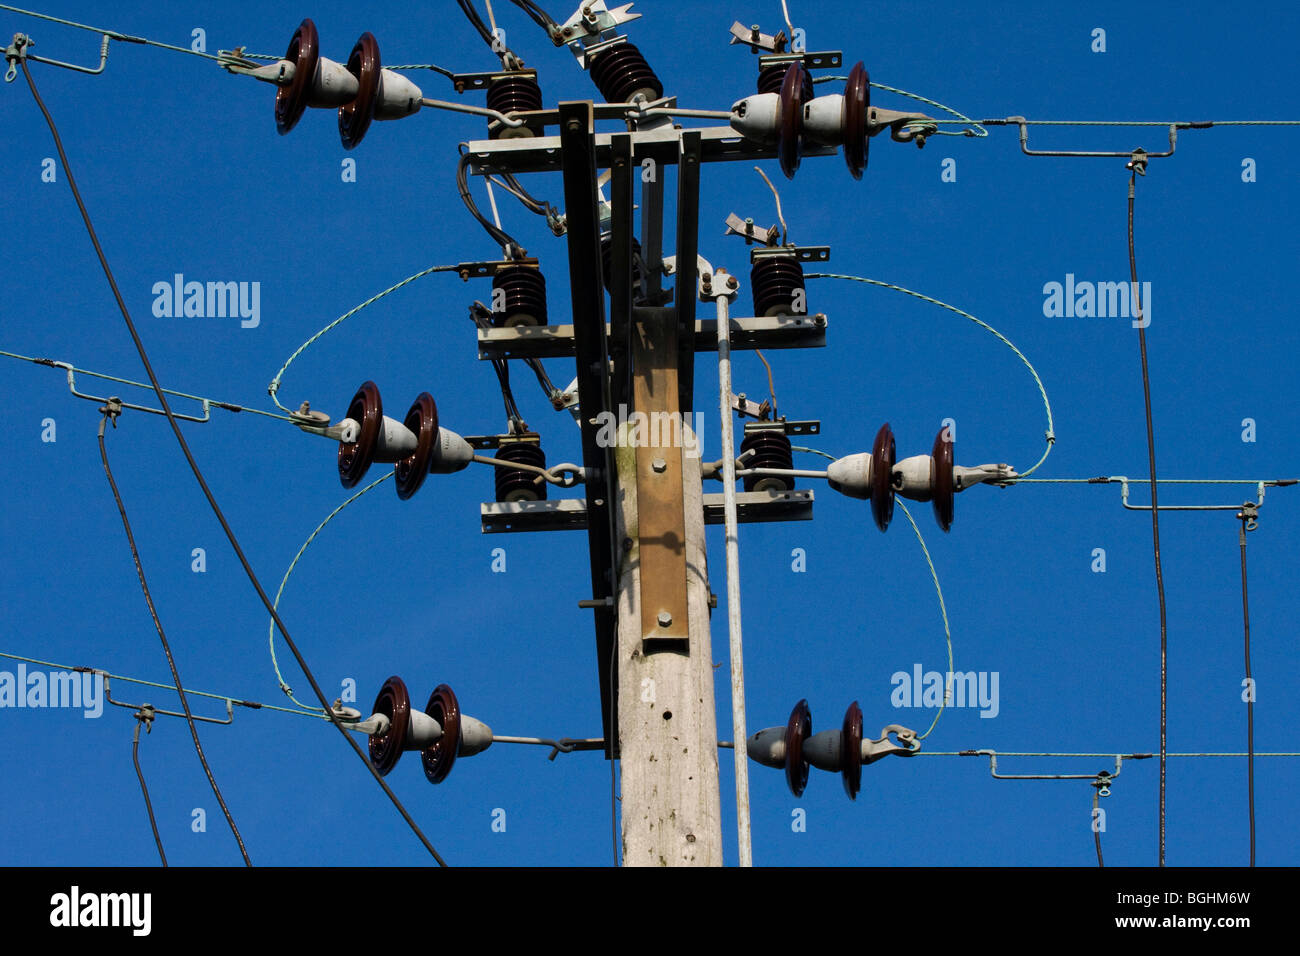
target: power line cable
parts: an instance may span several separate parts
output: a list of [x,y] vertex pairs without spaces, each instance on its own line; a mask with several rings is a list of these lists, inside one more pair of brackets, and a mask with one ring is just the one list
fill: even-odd
[[[270,612],[324,709],[329,710],[328,701],[256,576],[191,452],[159,382],[121,294],[83,201],[54,120],[40,96],[25,60],[20,60],[25,79],[50,129],[73,195],[100,263],[140,358],[185,458],[209,505],[221,526],[246,574],[264,605]],[[442,866],[446,864],[336,715],[329,711],[330,720],[362,762],[433,858]]]
[[1005,336],[990,325],[971,314],[939,300],[900,286],[878,280],[851,275],[824,273],[806,273],[804,279],[828,278],[859,282],[893,290],[912,296],[969,319],[990,333],[1012,350],[1030,372],[1042,398],[1047,419],[1046,448],[1041,458],[1030,468],[1020,474],[1020,479],[1029,476],[1045,462],[1056,440],[1053,417],[1050,402],[1040,377],[1025,355]]
[[[298,550],[285,572],[274,600],[273,607],[277,610],[287,584],[297,564],[313,541],[332,520],[351,504],[384,481],[394,476],[394,472],[389,471],[349,497],[328,514],[311,533]],[[285,680],[280,668],[275,649],[275,622],[272,618],[268,623],[268,643],[272,662],[280,690],[291,700],[306,712],[325,717],[325,711],[300,702],[294,695],[291,687]]]
[[153,717],[152,709],[143,708],[134,715],[137,721],[134,729],[132,751],[133,762],[145,803],[153,835],[160,856],[162,867],[167,868],[168,864],[160,837],[146,782],[139,761],[139,752],[140,730],[142,723],[146,728],[146,732],[151,733]]
[[1138,327],[1149,464],[1154,559],[1159,609],[1160,639],[1160,756],[1159,789],[1159,866],[1166,866],[1167,703],[1167,612],[1160,551],[1159,526],[1158,486],[1155,455],[1148,358],[1142,308],[1135,256],[1134,221],[1135,183],[1141,165],[1135,160],[1129,164],[1131,170],[1128,194],[1128,210],[1127,225],[1129,260],[1136,318],[1134,324]]
[[1104,867],[1104,862],[1101,844],[1100,829],[1098,818],[1100,791],[1100,787],[1094,787],[1093,798],[1092,828],[1094,835],[1094,840],[1099,869]]
[[[63,369],[71,376],[76,374],[114,382],[152,391],[152,385],[76,367],[68,363],[56,360],[26,356],[16,353],[0,350],[0,356],[12,358],[47,367]],[[214,407],[235,413],[246,412],[292,423],[291,418],[263,410],[169,389],[163,389],[166,394],[201,403],[204,407],[206,416],[207,409]],[[124,408],[128,407],[152,413],[163,414],[161,410],[155,410],[122,403]],[[96,401],[104,401],[104,399],[77,393],[70,379],[70,385],[74,395]],[[187,420],[201,421],[191,418]]]
[[204,754],[195,723],[169,643],[158,615],[151,595],[128,517],[110,466],[105,444],[105,425],[111,418],[116,429],[116,416],[121,412],[111,404],[103,409],[104,413],[98,427],[98,443],[102,464],[120,514],[144,597],[151,617],[163,646],[164,651],[194,744],[195,749],[219,805],[235,838],[246,866],[251,867],[252,863],[237,827]]
[[935,586],[944,627],[948,659],[947,679],[944,696],[940,707],[927,731],[917,737],[923,741],[932,733],[947,705],[952,694],[952,686],[954,666],[952,640],[946,606],[938,576],[929,552],[919,528],[906,505],[901,499],[896,501],[907,517],[920,544]]
[[0,9],[104,35],[114,40],[151,46],[191,55],[218,62],[220,57],[184,47],[176,46],[142,37],[125,34],[114,30],[95,27],[45,14],[27,10],[8,5],[0,4]]
[[427,275],[443,272],[456,272],[461,268],[457,265],[436,265],[413,274],[362,302],[337,318],[318,331],[298,347],[285,361],[268,386],[268,392],[277,406],[284,411],[291,411],[279,401],[277,395],[283,376],[294,361],[311,345],[340,324],[386,296]]
[[1247,555],[1246,532],[1251,529],[1253,520],[1250,516],[1250,509],[1244,509],[1238,516],[1241,520],[1239,531],[1239,542],[1241,561],[1245,672],[1247,692],[1246,699],[1248,760],[1247,764],[1249,828],[1249,866],[1255,867],[1255,819],[1254,772],[1253,707],[1255,692],[1251,666],[1250,645],[1250,633],[1247,584]]

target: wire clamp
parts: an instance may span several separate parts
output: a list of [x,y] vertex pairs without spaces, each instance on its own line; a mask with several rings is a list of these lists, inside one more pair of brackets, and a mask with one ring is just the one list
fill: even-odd
[[99,412],[111,421],[113,428],[117,428],[116,423],[117,419],[121,414],[123,409],[123,405],[119,397],[111,397],[106,400],[104,405],[100,406]]
[[17,62],[27,58],[26,48],[32,43],[30,39],[26,34],[16,33],[11,43],[4,53],[9,65],[5,75],[5,82],[13,82],[17,73]]
[[1126,168],[1134,171],[1139,175],[1145,176],[1148,162],[1148,154],[1143,148],[1139,147],[1134,150],[1131,158],[1126,165]]
[[[921,742],[915,731],[897,724],[890,724],[883,728],[880,738],[873,740],[864,740],[861,747],[862,763],[866,765],[890,755],[908,757],[913,756],[921,750]],[[897,737],[897,744],[890,736]]]
[[1249,501],[1242,504],[1242,510],[1237,513],[1236,517],[1243,521],[1245,531],[1255,531],[1258,526],[1258,522],[1259,506],[1257,502]]
[[147,734],[151,734],[152,728],[152,724],[155,718],[156,714],[155,708],[151,704],[145,703],[137,710],[133,716],[142,723]]
[[1110,787],[1114,775],[1104,770],[1099,772],[1096,778],[1092,783],[1092,786],[1097,789],[1097,792],[1100,797],[1108,797],[1110,794]]

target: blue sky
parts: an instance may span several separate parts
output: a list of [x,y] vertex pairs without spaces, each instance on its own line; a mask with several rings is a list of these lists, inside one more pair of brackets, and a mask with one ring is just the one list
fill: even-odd
[[[301,341],[360,301],[425,267],[498,254],[455,196],[456,143],[485,135],[481,118],[438,111],[375,126],[354,152],[343,153],[331,112],[311,110],[288,137],[275,134],[272,89],[176,52],[116,43],[99,78],[33,65],[121,288],[165,386],[268,410],[267,383]],[[1011,127],[990,127],[988,138],[933,137],[923,150],[877,138],[862,182],[837,157],[806,160],[792,183],[764,164],[779,186],[792,240],[833,247],[830,270],[896,283],[967,310],[1006,334],[1039,370],[1055,414],[1056,447],[1036,478],[1148,474],[1137,336],[1127,319],[1045,316],[1047,282],[1128,280],[1124,160],[1026,158]],[[335,519],[299,564],[280,609],[328,694],[352,678],[365,707],[389,674],[401,674],[420,704],[440,682],[501,735],[599,736],[600,722],[583,534],[481,536],[477,504],[491,497],[491,473],[477,466],[429,482],[407,503],[382,485]],[[948,709],[924,749],[1138,753],[1158,749],[1158,625],[1148,515],[1123,510],[1117,486],[1029,484],[960,494],[952,533],[939,532],[926,505],[912,506],[944,589],[958,670],[999,674],[998,714]],[[1297,476],[1294,285],[1297,129],[1227,127],[1181,132],[1177,151],[1136,184],[1139,278],[1152,284],[1149,348],[1159,473],[1168,478],[1285,478]],[[1292,42],[1300,15],[1286,4],[1216,5],[862,4],[793,2],[810,49],[840,49],[878,82],[919,93],[974,116],[1043,119],[1295,119]],[[810,700],[814,731],[838,726],[848,702],[859,700],[870,735],[889,722],[926,730],[934,710],[891,706],[891,674],[945,668],[944,631],[927,565],[902,512],[881,536],[866,507],[815,482],[816,521],[740,529],[749,729],[782,724],[799,698]],[[0,474],[5,653],[169,681],[98,457],[96,405],[70,396],[59,371],[4,359],[8,466]],[[967,320],[891,290],[823,280],[809,284],[809,308],[829,315],[827,349],[771,352],[782,412],[823,422],[817,446],[837,456],[865,450],[888,420],[902,456],[927,453],[943,418],[957,420],[957,462],[1031,465],[1043,452],[1044,410],[1031,378],[1013,353]],[[821,771],[795,800],[779,772],[749,765],[757,865],[1093,865],[1089,783],[993,781],[983,758],[920,756],[868,765],[856,804]],[[283,705],[268,655],[266,619],[161,417],[127,412],[107,443],[157,605],[187,687]],[[255,864],[422,864],[428,857],[336,732],[320,721],[262,710],[199,733]],[[0,90],[10,146],[0,155],[11,213],[0,247],[8,291],[0,349],[139,380],[144,374],[95,260],[63,176],[41,181],[54,145],[21,77]],[[70,709],[0,709],[0,763],[8,812],[0,822],[0,861],[10,864],[153,865],[157,858],[130,759],[131,712],[111,707],[97,720]],[[605,865],[611,860],[609,765],[598,756],[497,745],[432,788],[409,753],[387,779],[452,865]],[[424,389],[435,395],[444,425],[466,435],[494,432],[504,423],[494,375],[477,357],[465,307],[488,286],[435,274],[398,291],[320,340],[286,374],[279,397],[341,415],[359,383],[372,378],[396,416]],[[1161,533],[1169,614],[1169,750],[1234,752],[1245,748],[1237,520],[1229,513],[1163,515]],[[496,62],[451,3],[412,14],[347,5],[67,3],[49,13],[186,47],[196,26],[218,47],[279,54],[304,14],[316,19],[325,55],[343,60],[362,30],[376,34],[384,60],[486,72]],[[272,419],[217,411],[185,434],[263,583],[272,593],[304,537],[343,499],[330,444]],[[1249,543],[1257,751],[1295,751],[1293,559],[1300,491],[1273,489]],[[725,42],[732,20],[779,28],[780,4],[646,3],[628,32],[683,107],[724,110],[754,89],[752,57]],[[1172,865],[1243,865],[1247,853],[1245,760],[1170,758],[1167,861]],[[160,717],[140,751],[170,862],[197,866],[239,863],[181,720]],[[745,246],[721,235],[729,211],[773,223],[771,193],[745,163],[704,168],[700,254],[746,277]],[[1107,864],[1156,863],[1157,765],[1127,762],[1105,806]],[[1256,760],[1258,863],[1295,864],[1300,758]],[[153,285],[180,273],[190,280],[260,283],[260,320],[155,317]],[[539,70],[547,103],[593,97],[591,81],[514,6],[497,9],[511,45]],[[547,271],[552,316],[566,315],[566,247],[538,218],[503,200],[505,222]],[[1031,147],[1163,150],[1160,128],[1033,128]],[[553,461],[579,458],[578,430],[517,370],[515,392]],[[6,32],[28,31],[45,57],[88,63],[98,48],[94,35],[4,12]],[[706,455],[717,458],[716,374],[707,353],[696,364]],[[1005,772],[1095,773],[1112,759],[1003,758]],[[1163,504],[1237,503],[1249,488],[1165,486]],[[725,858],[736,861],[731,754],[720,756]],[[113,682],[114,694],[172,709],[174,693]],[[764,393],[762,365],[738,355],[736,390]],[[708,532],[713,590],[726,598],[721,529]],[[148,393],[86,379],[83,388],[152,405]],[[558,175],[527,179],[534,194],[562,203]],[[447,80],[413,73],[427,96],[455,99]],[[725,604],[714,617],[714,661],[726,662]],[[718,682],[718,733],[731,738],[725,679]],[[874,90],[875,105],[906,110],[910,101]],[[557,385],[573,378],[571,362],[549,361]],[[494,547],[507,549],[507,573],[491,572]],[[206,572],[191,571],[193,548],[206,549]],[[194,808],[207,811],[207,832],[192,832]],[[344,156],[356,159],[356,182],[341,179]],[[1106,573],[1092,571],[1094,548],[1106,549]]]

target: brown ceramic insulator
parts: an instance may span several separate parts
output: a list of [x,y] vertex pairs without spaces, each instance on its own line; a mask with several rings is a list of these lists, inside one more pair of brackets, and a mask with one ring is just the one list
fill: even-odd
[[802,267],[796,256],[759,256],[751,268],[751,287],[755,317],[803,314],[807,311],[805,302],[802,309],[795,311],[794,304],[796,294],[805,289]]
[[[511,75],[492,80],[487,91],[487,107],[503,114],[541,111],[543,107],[543,98],[537,78],[529,75]],[[505,127],[499,125],[490,129],[490,138],[524,138],[542,134],[527,126]]]
[[319,61],[319,41],[316,28],[312,19],[304,19],[290,40],[284,59],[295,64],[294,76],[289,85],[277,88],[275,103],[275,117],[277,130],[281,135],[286,134],[296,125],[307,107],[310,91],[316,75]]
[[[757,82],[757,92],[761,94],[766,93],[773,93],[780,94],[788,66],[783,64],[778,64],[761,69]],[[814,84],[810,73],[805,72],[804,93],[805,101],[812,99],[815,94]]]
[[811,734],[811,715],[806,699],[800,701],[793,710],[788,722],[785,737],[785,772],[788,786],[795,798],[801,796],[806,786],[809,774],[809,765],[802,755],[802,746]]
[[433,691],[424,712],[439,723],[443,731],[442,736],[430,747],[422,751],[422,761],[426,776],[433,785],[443,782],[451,770],[458,752],[461,732],[460,709],[456,696],[448,685],[442,683]]
[[382,735],[374,734],[369,735],[369,754],[371,762],[380,775],[387,775],[396,765],[406,747],[410,718],[410,699],[406,686],[400,677],[392,676],[383,685],[373,705],[371,712],[387,716],[391,722],[388,731]]
[[780,93],[780,112],[778,146],[778,158],[782,171],[788,179],[792,179],[801,161],[803,146],[803,135],[802,128],[804,107],[806,102],[805,91],[807,72],[801,62],[795,61],[787,69]]
[[663,96],[662,84],[637,47],[629,42],[617,45],[599,53],[592,60],[588,69],[593,81],[608,103],[629,103],[638,92],[645,94],[648,100],[656,100]]
[[[608,292],[611,288],[611,274],[613,266],[612,236],[606,235],[600,239],[600,250],[603,272],[603,283]],[[638,239],[632,237],[632,248],[633,254],[631,279],[634,298],[637,294],[642,279],[641,260],[641,247]]]
[[861,750],[863,718],[858,701],[853,701],[847,710],[843,721],[841,737],[841,770],[843,786],[849,798],[855,800],[861,786],[862,758]]
[[373,119],[379,99],[381,78],[381,62],[377,41],[371,33],[367,32],[361,35],[350,54],[346,69],[358,79],[358,93],[356,99],[338,109],[338,125],[343,148],[351,150],[362,141]]
[[954,518],[954,442],[948,439],[948,427],[943,427],[937,435],[932,450],[931,478],[932,504],[936,520],[943,531],[949,532]]
[[422,392],[416,399],[407,414],[403,424],[417,436],[417,446],[410,456],[395,463],[394,468],[397,493],[400,499],[407,500],[417,492],[429,473],[438,439],[439,424],[436,405],[430,393]]
[[869,74],[860,60],[853,68],[846,84],[843,103],[844,156],[849,169],[855,179],[860,179],[868,164],[869,142],[867,123],[870,107],[870,87]]
[[380,430],[383,426],[383,411],[379,391],[374,382],[366,381],[360,388],[350,403],[346,417],[360,423],[360,430],[357,440],[351,443],[340,443],[338,453],[338,469],[341,482],[344,488],[354,488],[362,479],[371,465]]
[[[492,324],[498,327],[534,326],[547,325],[546,280],[540,270],[530,266],[506,266],[496,273],[493,279],[493,300]],[[502,291],[500,311],[496,309],[498,289]]]
[[[793,459],[790,439],[782,432],[771,428],[749,432],[744,438],[740,447],[740,452],[754,451],[743,463],[745,469],[754,468],[793,469]],[[791,490],[795,487],[794,476],[746,475],[743,479],[743,486],[746,492],[769,490]]]
[[[535,501],[546,500],[547,483],[544,479],[538,483],[539,475],[531,471],[497,465],[495,469],[496,500],[500,502]],[[530,442],[514,442],[501,445],[493,457],[502,460],[544,468],[546,464],[545,454],[538,444]]]
[[872,460],[872,483],[871,506],[872,515],[876,525],[882,532],[886,530],[892,518],[894,507],[894,490],[892,484],[892,479],[896,458],[895,440],[889,423],[885,423],[878,432],[873,445]]

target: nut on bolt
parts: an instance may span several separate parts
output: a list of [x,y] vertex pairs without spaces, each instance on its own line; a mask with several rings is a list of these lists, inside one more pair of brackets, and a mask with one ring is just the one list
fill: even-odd
[[672,623],[672,617],[670,613],[666,611],[660,611],[657,617],[658,624],[662,627],[669,627]]

